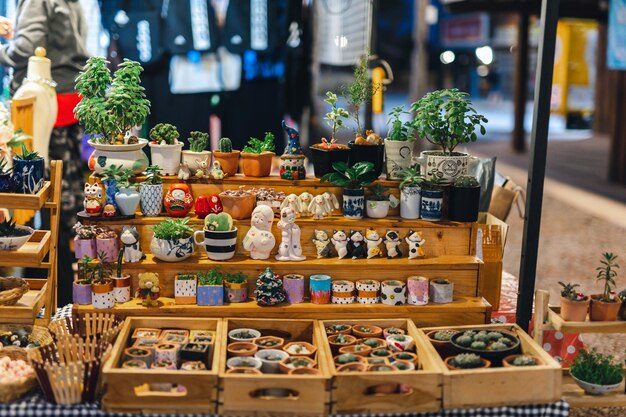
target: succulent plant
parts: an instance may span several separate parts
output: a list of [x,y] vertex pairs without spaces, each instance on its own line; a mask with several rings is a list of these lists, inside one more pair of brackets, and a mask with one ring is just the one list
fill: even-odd
[[334,343],[338,344],[342,344],[349,343],[350,339],[344,334],[339,334],[335,337],[334,342]]
[[[219,267],[216,267],[207,271],[200,271],[197,273],[198,285],[206,286],[211,285],[213,286],[218,285],[223,285],[224,275]],[[240,338],[253,338],[253,336],[249,337],[240,336],[244,331],[236,334],[235,337]],[[249,331],[245,333],[250,334]]]
[[475,354],[467,353],[457,355],[450,360],[450,364],[458,368],[469,369],[483,367],[484,363],[481,357]]
[[454,330],[441,330],[439,331],[438,331],[433,334],[433,338],[434,340],[443,341],[449,341],[453,335],[454,335],[458,332]]
[[347,354],[343,354],[339,355],[336,359],[336,362],[343,365],[348,363],[359,362],[359,357],[356,355],[349,353],[345,353]]
[[186,238],[192,235],[193,231],[192,227],[188,225],[189,217],[185,217],[184,219],[179,219],[167,218],[153,227],[154,237],[160,239],[169,240],[173,240]]
[[486,349],[487,345],[484,341],[478,340],[476,340],[472,342],[470,346],[472,349],[481,350],[482,350]]
[[150,185],[157,185],[162,184],[162,180],[160,174],[160,167],[157,165],[152,165],[148,167],[145,169],[146,179],[143,184]]
[[273,152],[275,148],[274,139],[274,135],[270,132],[266,132],[264,138],[262,141],[257,138],[251,137],[248,142],[248,143],[243,149],[243,153],[260,154],[265,151]]
[[226,137],[223,137],[219,139],[218,144],[219,151],[223,153],[231,153],[232,151],[232,140]]
[[0,237],[9,237],[24,236],[30,233],[28,230],[22,229],[18,229],[16,226],[15,221],[10,220],[6,219],[0,223]]
[[479,186],[479,182],[478,181],[474,176],[464,175],[465,176],[460,176],[454,179],[454,186],[458,188],[474,188]]
[[501,337],[502,339],[502,333],[496,331],[492,331],[487,334],[488,339],[491,340],[499,340]]
[[537,361],[533,356],[527,355],[522,355],[515,357],[511,363],[512,365],[517,366],[532,366],[537,365]]
[[177,129],[174,125],[166,123],[158,123],[150,130],[149,135],[150,139],[155,143],[160,144],[166,144],[171,145],[177,143],[177,138],[179,137],[179,133]]
[[371,338],[363,341],[363,344],[368,346],[372,348],[374,348],[378,347],[380,343],[377,339]]
[[191,152],[200,152],[204,151],[208,143],[209,139],[209,134],[205,132],[195,131],[191,131],[188,140],[190,147]]
[[23,142],[22,141],[21,148],[21,153],[17,153],[15,154],[15,158],[19,160],[31,161],[41,159],[43,158],[35,151],[29,151],[26,147],[25,143]]
[[389,350],[382,348],[374,350],[371,354],[372,354],[372,356],[382,357],[386,357],[391,356],[391,352]]
[[505,350],[508,348],[507,344],[504,343],[499,341],[497,341],[495,342],[489,346],[490,350],[498,351],[501,350]]
[[473,337],[469,335],[463,334],[456,339],[456,343],[460,345],[465,347],[469,347],[472,343],[473,341]]
[[222,212],[218,214],[213,213],[209,214],[205,219],[205,229],[212,231],[229,231],[233,229],[233,219],[228,213]]

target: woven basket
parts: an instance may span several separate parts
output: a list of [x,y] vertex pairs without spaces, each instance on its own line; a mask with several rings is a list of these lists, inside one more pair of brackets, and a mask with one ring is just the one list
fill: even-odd
[[29,285],[24,279],[11,277],[0,277],[0,306],[12,306],[16,304],[21,298],[29,289]]
[[[35,387],[37,383],[37,381],[34,371],[32,376],[27,378],[21,378],[15,381],[4,383],[0,382],[0,403],[6,403],[18,399]],[[29,361],[26,352],[22,349],[9,347],[9,348],[0,349],[0,358],[6,356],[14,360],[21,359],[28,363]]]
[[[14,332],[20,329],[26,329],[29,334],[29,340],[35,342],[39,343],[40,346],[46,346],[53,343],[52,335],[51,337],[49,330],[44,327],[38,326],[25,325],[9,324],[0,324],[0,334],[7,332]],[[18,349],[23,349],[21,348],[15,348]]]

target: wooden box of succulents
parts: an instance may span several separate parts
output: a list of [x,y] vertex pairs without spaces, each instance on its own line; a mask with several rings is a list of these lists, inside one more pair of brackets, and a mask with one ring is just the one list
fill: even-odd
[[106,390],[103,400],[103,410],[114,412],[154,413],[191,413],[214,414],[216,410],[218,385],[218,361],[221,356],[221,329],[223,324],[221,319],[195,318],[127,317],[123,324],[109,360],[103,366],[103,378]]
[[436,362],[436,353],[423,334],[418,332],[412,321],[405,319],[382,319],[380,320],[331,320],[318,322],[318,332],[323,340],[323,347],[329,360],[328,365],[333,378],[332,389],[332,414],[364,413],[395,413],[437,411],[441,409],[442,393],[442,369]]
[[517,325],[503,324],[428,328],[419,329],[419,333],[428,339],[437,352],[436,362],[443,372],[443,407],[448,409],[457,408],[492,407],[506,405],[548,403],[558,401],[561,397],[561,366]]
[[219,369],[220,381],[219,414],[223,416],[262,416],[322,416],[328,414],[330,399],[330,377],[325,365],[326,361],[325,353],[314,320],[240,319],[225,319],[221,337],[222,348]]

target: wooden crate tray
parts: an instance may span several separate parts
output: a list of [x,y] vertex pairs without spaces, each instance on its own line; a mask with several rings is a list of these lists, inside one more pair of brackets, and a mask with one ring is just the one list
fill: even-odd
[[[220,370],[220,393],[218,411],[221,416],[322,416],[328,414],[330,398],[330,377],[327,369],[324,365],[327,361],[316,327],[315,320],[286,320],[230,318],[226,320],[222,329]],[[287,343],[291,341],[305,341],[313,344],[319,349],[316,358],[321,375],[298,375],[276,374],[251,375],[241,374],[226,374],[226,347],[229,331],[238,328],[252,328],[261,331],[261,335],[268,335],[278,331]],[[285,389],[292,391],[290,397],[261,396],[262,390]]]
[[532,354],[539,357],[544,361],[545,365],[526,367],[515,367],[507,368],[501,367],[481,369],[455,370],[449,370],[445,365],[442,358],[437,354],[435,358],[436,363],[443,372],[443,407],[447,409],[461,408],[494,407],[507,405],[549,403],[558,401],[561,397],[561,366],[547,353],[526,333],[518,325],[499,324],[478,326],[454,326],[420,329],[419,331],[425,337],[425,333],[434,330],[450,329],[459,330],[479,329],[492,330],[505,330],[513,333],[520,338],[522,352]]
[[0,193],[0,208],[20,209],[37,210],[41,209],[47,201],[50,190],[50,182],[46,181],[41,189],[35,194],[7,193]]
[[579,387],[567,371],[564,371],[562,385],[562,398],[573,408],[598,408],[621,407],[626,407],[626,395],[624,392],[624,381],[622,384],[616,391],[601,395],[590,395],[585,393],[583,389]]
[[371,305],[353,303],[345,305],[335,304],[328,304],[320,305],[308,303],[290,304],[268,307],[261,307],[254,301],[227,304],[219,306],[176,305],[173,298],[166,297],[159,298],[160,308],[149,308],[141,306],[140,300],[134,299],[125,303],[117,304],[114,308],[106,310],[96,310],[90,305],[73,305],[79,315],[83,315],[88,313],[103,312],[115,313],[126,316],[183,316],[206,317],[249,317],[309,319],[339,319],[343,317],[360,318],[367,319],[375,315],[382,318],[409,318],[421,326],[428,326],[474,324],[482,324],[490,322],[491,306],[481,297],[468,297],[456,298],[453,303],[445,304],[430,304],[423,306],[404,305],[400,306],[391,306],[379,304]]
[[[103,379],[106,391],[103,401],[103,410],[111,412],[155,413],[163,414],[180,413],[214,414],[216,410],[219,360],[221,356],[221,345],[220,341],[222,325],[221,319],[194,318],[128,317],[123,324],[109,360],[103,365]],[[211,330],[216,332],[213,350],[212,365],[210,370],[199,371],[123,369],[119,367],[126,347],[134,329],[141,327],[168,329]],[[145,386],[152,383],[170,383],[185,386],[185,391],[172,393],[173,392],[151,391]]]
[[[322,320],[318,322],[318,332],[324,343],[324,349],[328,360],[327,365],[333,378],[331,414],[384,413],[399,413],[437,411],[441,410],[442,390],[442,370],[436,364],[436,353],[422,334],[418,333],[413,323],[406,319],[378,319],[362,320],[343,319],[327,321]],[[338,323],[355,324],[368,324],[383,327],[396,327],[407,330],[407,334],[413,337],[415,341],[420,369],[414,371],[382,372],[338,373],[336,369],[325,329],[329,325]],[[368,389],[385,384],[401,384],[408,387],[407,393],[384,394],[366,394]],[[373,312],[370,317],[377,315]]]
[[45,296],[47,291],[47,283],[45,279],[32,280],[28,280],[31,289],[13,306],[0,306],[0,323],[4,323],[27,324],[31,325],[35,324],[36,316],[46,302]]
[[548,312],[548,321],[555,330],[565,333],[626,333],[626,321],[621,320],[611,321],[589,321],[579,322],[565,321],[560,315],[560,307],[549,307]]
[[14,251],[0,251],[0,266],[40,267],[44,258],[48,253],[50,246],[50,239],[51,231],[36,230],[35,231],[28,241],[18,250]]

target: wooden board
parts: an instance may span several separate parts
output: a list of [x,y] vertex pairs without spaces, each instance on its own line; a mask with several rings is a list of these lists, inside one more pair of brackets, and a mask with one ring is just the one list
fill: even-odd
[[[280,320],[231,318],[226,320],[222,328],[222,342],[219,374],[220,380],[220,391],[218,411],[221,416],[323,416],[328,414],[330,398],[330,377],[324,365],[320,366],[321,375],[298,375],[274,374],[253,375],[237,374],[226,374],[226,347],[228,336],[228,331],[239,328],[253,328],[261,331],[262,335],[268,334],[263,330],[276,330],[288,333],[292,337],[286,338],[285,343],[293,341],[303,341],[311,343],[319,348],[316,359],[320,365],[326,363],[325,353],[322,348],[322,343],[316,331],[316,324],[314,320]],[[288,389],[292,391],[291,397],[261,396],[255,395],[261,390],[270,389]]]
[[548,312],[548,323],[556,330],[565,333],[626,333],[626,321],[621,320],[613,321],[593,321],[578,322],[566,321],[559,315],[560,307],[549,307]]
[[430,304],[423,306],[404,305],[400,306],[391,306],[379,304],[371,305],[354,303],[346,305],[332,304],[321,305],[306,303],[265,307],[258,306],[255,301],[228,304],[217,306],[176,305],[173,298],[162,296],[159,300],[160,308],[148,308],[141,306],[140,300],[134,299],[126,303],[118,304],[112,309],[102,310],[96,310],[90,305],[73,305],[80,316],[88,313],[101,312],[115,313],[128,316],[165,316],[222,317],[249,317],[311,319],[338,319],[345,317],[366,319],[375,316],[383,318],[409,318],[420,326],[431,326],[471,324],[482,324],[490,322],[491,306],[483,299],[479,297],[466,297],[456,298],[453,303],[445,304]]
[[[106,391],[103,401],[103,410],[111,412],[155,413],[183,413],[214,414],[216,410],[218,379],[218,358],[222,355],[220,339],[223,322],[219,319],[144,317],[128,317],[123,324],[109,359],[103,366],[103,379]],[[211,369],[203,371],[190,371],[123,369],[118,367],[133,330],[138,327],[161,328],[161,329],[176,328],[194,330],[212,330],[216,332]],[[138,388],[151,383],[170,383],[183,385],[187,391],[174,393],[157,391],[143,392]]]
[[589,395],[585,393],[583,389],[578,386],[569,374],[564,372],[562,384],[562,398],[573,408],[597,408],[620,407],[626,407],[626,395],[624,392],[624,381],[622,384],[616,391],[602,395]]
[[[436,353],[425,338],[424,334],[419,334],[411,321],[406,319],[365,319],[361,320],[342,319],[327,321],[318,321],[318,332],[324,343],[324,349],[328,360],[327,365],[333,378],[332,395],[332,414],[363,413],[396,413],[438,411],[441,409],[442,395],[442,372],[435,362]],[[396,327],[407,330],[407,334],[413,337],[415,341],[420,369],[415,371],[393,372],[338,373],[335,367],[332,354],[325,331],[326,326],[337,323],[356,324],[368,324],[383,327]],[[401,384],[406,386],[407,393],[383,394],[368,394],[367,389],[385,384]]]
[[537,344],[517,325],[498,324],[479,326],[454,326],[420,329],[423,335],[432,330],[447,329],[464,330],[471,329],[506,330],[515,333],[520,339],[522,352],[532,354],[541,358],[547,365],[529,367],[493,368],[449,371],[438,354],[435,359],[437,364],[443,372],[443,407],[447,409],[461,408],[494,407],[507,405],[549,403],[558,401],[561,396],[561,369],[559,364]]
[[[43,306],[45,302],[45,296],[47,289],[47,284],[45,279],[38,280],[29,280],[30,289],[14,306],[0,306],[0,323],[28,324],[31,325],[35,324],[36,316]],[[39,281],[38,285],[36,286],[31,283],[35,281]]]
[[45,181],[43,186],[38,193],[34,194],[6,193],[0,193],[0,207],[4,208],[38,210],[42,208],[47,201],[51,187],[49,181]]
[[50,246],[50,231],[36,230],[30,238],[19,250],[13,251],[0,251],[0,266],[38,267],[42,266],[43,260],[48,253]]

